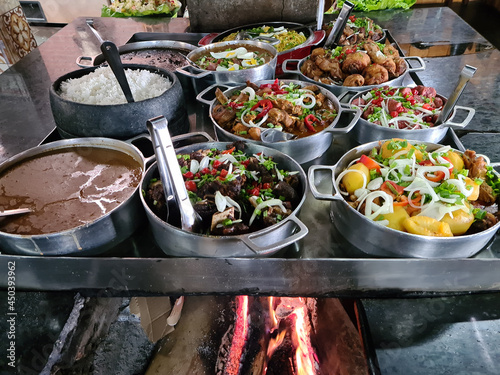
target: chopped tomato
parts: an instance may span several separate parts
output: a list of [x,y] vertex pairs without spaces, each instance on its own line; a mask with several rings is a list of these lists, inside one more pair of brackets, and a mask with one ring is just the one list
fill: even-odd
[[434,171],[434,176],[431,176],[428,174],[425,175],[426,179],[433,182],[439,182],[444,179],[445,175],[446,174],[442,171],[436,171],[435,173]]
[[418,95],[419,91],[418,93],[418,89],[414,88],[413,90],[412,88],[412,92],[414,95]]
[[194,175],[191,171],[189,171],[185,173],[184,172],[183,177],[186,179],[191,179],[195,176]]
[[454,166],[449,157],[443,157],[443,159],[447,160],[451,166],[448,169],[451,175],[452,172],[453,173]]
[[210,172],[211,175],[215,176],[217,174],[217,170],[216,169],[212,169]]
[[431,110],[433,109],[428,103],[424,103],[422,107],[422,108],[427,110]]
[[214,168],[218,168],[222,163],[221,161],[216,159],[215,161],[214,159],[213,166]]
[[391,111],[390,114],[390,116],[394,118],[398,116],[399,114],[399,112],[397,111]]
[[431,161],[427,159],[428,160],[424,160],[420,162],[419,161],[419,165],[426,166],[432,166],[434,165]]
[[204,168],[200,171],[201,173],[202,174],[209,174],[211,173],[209,168]]
[[353,16],[349,16],[349,20],[352,22],[355,22],[356,20],[356,19],[355,15],[351,15]]
[[185,181],[185,185],[187,190],[190,191],[195,192],[197,191],[197,187],[195,182],[192,180],[188,180],[190,181]]
[[222,154],[232,154],[234,152],[235,148],[236,147],[231,147],[233,148],[222,151]]
[[262,189],[269,189],[271,188],[271,184],[269,183],[263,183],[262,185]]
[[246,167],[248,167],[248,166],[250,162],[250,160],[248,159],[243,161],[240,163]]
[[373,100],[372,99],[372,104],[377,105],[375,106],[380,106],[383,100],[382,98],[377,98]]
[[250,190],[249,189],[248,194],[251,196],[259,196],[260,194],[260,189],[258,188],[254,188]]
[[363,163],[368,169],[375,169],[378,171],[380,171],[380,166],[371,158],[363,154],[359,160],[359,162]]
[[220,176],[224,178],[227,176],[228,172],[226,169],[222,169],[220,172]]
[[404,206],[408,205],[408,198],[404,195],[400,195],[396,197],[393,202],[393,206]]

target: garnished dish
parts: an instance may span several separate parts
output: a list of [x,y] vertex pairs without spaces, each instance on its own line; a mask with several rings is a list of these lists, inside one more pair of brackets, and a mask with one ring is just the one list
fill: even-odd
[[[178,160],[189,196],[195,210],[202,217],[202,233],[214,235],[237,235],[256,231],[274,225],[291,215],[302,199],[299,172],[280,169],[272,157],[266,156],[263,152],[247,156],[242,150],[244,146],[244,142],[236,142],[227,149],[222,151],[216,148],[199,150],[186,154],[177,154]],[[167,217],[167,208],[162,183],[159,179],[152,179],[144,193],[147,204],[156,215],[166,221]]]
[[110,5],[103,5],[101,12],[101,17],[129,17],[152,16],[163,16],[176,17],[178,11],[181,7],[181,2],[178,0],[111,0]]
[[382,143],[368,154],[364,154],[352,162],[347,169],[336,176],[336,183],[349,205],[376,223],[396,230],[422,236],[449,237],[473,234],[483,231],[497,224],[500,218],[498,207],[500,192],[500,182],[487,157],[470,150],[461,153],[448,146],[443,146],[431,152],[426,152],[426,146],[417,144],[413,145],[403,139],[392,139]]
[[419,85],[413,88],[406,87],[402,88],[386,86],[374,89],[353,100],[351,104],[363,110],[362,118],[370,122],[387,128],[411,130],[433,127],[445,103],[444,99],[436,95],[435,88]]
[[232,71],[252,68],[266,64],[274,58],[269,52],[259,48],[246,45],[246,47],[228,48],[218,51],[213,50],[200,56],[198,56],[194,62],[198,67],[205,70],[218,71]]
[[267,83],[259,85],[249,82],[244,89],[234,91],[231,97],[227,98],[220,89],[215,90],[218,103],[213,108],[212,117],[222,128],[244,138],[256,140],[261,140],[261,131],[271,128],[292,134],[297,138],[307,137],[321,131],[330,125],[338,114],[333,102],[326,97],[316,85],[303,86],[289,82],[284,82],[277,79],[272,83]]
[[393,46],[389,44],[382,44],[371,41],[367,41],[363,43],[350,46],[339,46],[332,50],[321,48],[317,48],[313,50],[309,58],[305,60],[300,69],[302,74],[309,78],[322,83],[332,85],[340,85],[357,87],[371,85],[378,85],[399,77],[406,72],[407,64],[405,60],[399,56],[398,50]]
[[304,33],[295,31],[296,30],[290,30],[283,26],[277,27],[263,25],[263,26],[254,28],[241,30],[237,32],[232,33],[223,39],[223,41],[228,41],[235,40],[239,33],[244,33],[252,38],[259,36],[271,37],[279,40],[281,42],[274,47],[280,52],[286,51],[291,49],[305,42],[307,38],[305,37]]
[[[377,42],[384,38],[384,31],[379,25],[375,24],[373,20],[367,17],[357,17],[353,15],[348,19],[342,35],[339,40],[338,45],[344,46],[349,45],[354,45],[369,40]],[[323,29],[326,33],[328,37],[335,23],[335,20],[323,25]]]

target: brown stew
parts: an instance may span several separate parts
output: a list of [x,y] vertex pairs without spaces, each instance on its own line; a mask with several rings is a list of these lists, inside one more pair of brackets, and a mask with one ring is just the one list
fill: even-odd
[[142,174],[142,168],[139,162],[123,152],[106,148],[90,147],[74,147],[66,149],[49,151],[18,163],[0,174],[0,210],[24,207],[33,208],[33,213],[0,218],[0,231],[23,235],[36,235],[54,233],[74,228],[92,222],[106,214],[118,206],[133,194],[140,182]]

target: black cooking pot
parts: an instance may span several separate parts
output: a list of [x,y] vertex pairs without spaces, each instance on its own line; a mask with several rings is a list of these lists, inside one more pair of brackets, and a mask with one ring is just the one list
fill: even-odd
[[64,99],[59,95],[61,83],[69,79],[80,78],[94,71],[99,67],[92,67],[73,71],[57,79],[52,85],[49,92],[52,111],[57,128],[63,137],[106,137],[125,140],[147,132],[146,121],[151,118],[160,115],[164,116],[169,122],[169,128],[173,136],[188,132],[189,126],[183,91],[180,82],[175,74],[166,70],[146,65],[124,64],[124,69],[147,70],[160,75],[169,79],[173,83],[165,92],[156,97],[136,102],[112,105],[95,105],[79,103]]

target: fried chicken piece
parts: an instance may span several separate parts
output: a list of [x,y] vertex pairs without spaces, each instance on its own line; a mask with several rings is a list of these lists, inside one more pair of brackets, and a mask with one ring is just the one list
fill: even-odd
[[355,53],[348,54],[346,58],[342,64],[342,72],[349,74],[357,74],[363,71],[370,63],[370,57],[366,53],[360,52],[353,52]]
[[406,62],[403,58],[399,57],[397,57],[393,59],[395,64],[396,64],[396,69],[394,73],[394,76],[397,77],[401,76],[406,70]]
[[325,49],[321,48],[317,48],[313,50],[312,51],[310,57],[311,60],[314,61],[315,61],[317,57],[321,56],[322,57],[326,55],[326,53]]
[[309,59],[304,62],[304,63],[301,68],[301,72],[306,76],[317,81],[323,76],[324,72],[320,70],[314,62],[310,59]]
[[386,55],[381,51],[379,47],[375,42],[371,41],[368,41],[363,44],[363,48],[367,51],[367,53],[372,61],[373,62],[377,64],[382,64],[388,59]]
[[365,80],[363,76],[359,74],[353,74],[348,76],[347,76],[343,83],[343,86],[357,86],[355,87],[363,86],[365,82]]
[[322,56],[318,56],[315,61],[315,63],[319,69],[320,69],[325,72],[328,72],[333,69],[337,66],[337,68],[339,64],[338,61]]
[[341,81],[344,79],[345,75],[341,68],[341,67],[340,63],[336,60],[332,60],[335,62],[331,64],[331,68],[329,72],[330,78],[334,80],[335,81]]
[[389,44],[384,47],[382,52],[389,58],[392,58],[399,57],[399,53],[397,49],[393,46]]
[[387,69],[382,66],[378,64],[372,64],[363,70],[362,74],[365,80],[365,85],[377,85],[388,81],[389,75]]
[[483,157],[477,157],[476,152],[472,150],[466,150],[463,154],[464,165],[465,169],[469,169],[469,177],[474,179],[478,178],[483,179],[486,177],[487,169],[486,170],[487,163]]
[[389,58],[387,58],[385,62],[382,64],[381,65],[385,68],[386,68],[389,74],[389,77],[394,78],[396,78],[395,74],[396,72],[396,64],[393,59]]

